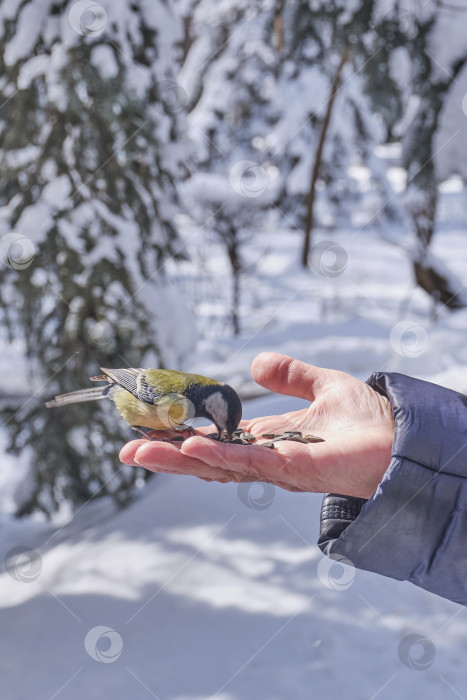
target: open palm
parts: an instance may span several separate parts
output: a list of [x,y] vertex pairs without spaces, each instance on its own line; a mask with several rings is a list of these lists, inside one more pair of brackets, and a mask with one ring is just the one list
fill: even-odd
[[[389,401],[366,384],[345,373],[316,367],[277,353],[263,353],[255,358],[252,367],[252,376],[258,383],[275,392],[307,399],[312,402],[308,408],[279,415],[261,417],[241,422],[240,427],[251,432],[260,440],[263,433],[297,430],[305,434],[312,433],[324,438],[324,442],[306,444],[283,441],[275,443],[275,450],[260,447],[221,443],[200,437],[189,438],[180,447],[169,443],[136,440],[125,445],[119,456],[125,464],[144,466],[152,471],[194,475],[204,479],[222,481],[267,481],[292,491],[334,492],[367,498],[373,494],[389,463],[394,433],[394,421]],[[203,433],[210,432],[212,427],[197,431]]]

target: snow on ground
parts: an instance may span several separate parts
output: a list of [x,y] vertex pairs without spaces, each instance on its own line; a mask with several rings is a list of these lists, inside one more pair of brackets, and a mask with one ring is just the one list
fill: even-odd
[[[316,545],[321,495],[288,493],[273,487],[207,484],[188,477],[156,477],[128,509],[119,512],[106,499],[83,506],[65,526],[34,519],[15,521],[10,517],[15,479],[21,481],[20,463],[11,456],[2,456],[0,558],[7,563],[0,580],[0,675],[4,700],[83,698],[186,700],[289,700],[342,696],[350,700],[412,699],[415,693],[427,700],[465,696],[467,677],[464,662],[467,649],[464,608],[409,585],[342,566],[322,557]],[[297,264],[300,235],[283,231],[256,236],[247,250],[255,271],[244,280],[243,333],[232,341],[223,320],[228,289],[223,258],[214,240],[206,232],[189,242],[199,267],[185,269],[185,278],[175,282],[198,310],[203,338],[185,367],[228,379],[252,399],[245,403],[245,417],[303,407],[302,400],[268,395],[254,386],[247,371],[252,357],[259,351],[273,348],[319,365],[343,369],[365,379],[373,370],[395,370],[418,376],[467,392],[466,312],[451,314],[435,307],[411,283],[410,266],[402,250],[379,239],[373,231],[318,232],[315,241],[332,240],[334,247],[324,262],[329,267],[346,258],[343,273],[333,277],[302,271]],[[440,230],[433,251],[465,281],[467,254],[463,241],[467,216],[465,194],[446,189],[440,208]],[[17,568],[13,567],[14,550],[21,546],[38,552],[27,567],[28,552],[17,551]],[[399,645],[409,635],[420,635],[407,652]]]
[[[449,696],[447,682],[461,693],[465,683],[464,609],[406,584],[348,569],[340,591],[339,564],[330,569],[316,547],[321,496],[288,493],[272,487],[266,493],[257,485],[250,488],[251,508],[240,498],[238,486],[209,484],[189,478],[157,477],[138,500],[126,510],[113,515],[106,502],[86,508],[92,523],[79,512],[77,522],[57,531],[44,524],[14,523],[1,540],[1,557],[19,543],[39,550],[43,566],[35,579],[26,583],[5,572],[0,578],[0,670],[5,699],[36,698],[154,698],[178,700],[217,698],[224,700],[284,700],[326,696],[354,698],[412,698],[416,689],[427,699]],[[410,669],[399,661],[398,645],[407,634],[419,634],[433,642],[437,654],[431,667],[422,672]],[[116,631],[110,651],[105,637],[90,647],[91,653],[111,651],[113,662],[100,663],[86,651],[85,636],[98,625]],[[294,401],[272,401],[274,411],[293,407]],[[271,505],[261,510],[254,507],[265,494]],[[248,411],[263,410],[266,399],[258,399],[263,403]]]

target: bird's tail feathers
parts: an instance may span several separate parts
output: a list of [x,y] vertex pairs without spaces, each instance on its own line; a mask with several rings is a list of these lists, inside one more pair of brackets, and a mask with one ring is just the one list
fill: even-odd
[[109,397],[110,390],[114,387],[106,385],[108,386],[95,387],[79,390],[65,394],[56,396],[53,400],[46,402],[46,407],[49,408],[82,402],[98,400]]

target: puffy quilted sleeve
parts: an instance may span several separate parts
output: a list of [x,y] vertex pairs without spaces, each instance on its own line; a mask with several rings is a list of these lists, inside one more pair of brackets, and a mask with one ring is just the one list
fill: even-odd
[[391,461],[374,495],[368,500],[334,494],[325,494],[322,505],[319,547],[328,556],[349,559],[356,567],[401,580],[407,580],[422,588],[467,606],[467,397],[443,387],[395,373],[374,373],[367,383],[390,400],[395,418],[395,434]]

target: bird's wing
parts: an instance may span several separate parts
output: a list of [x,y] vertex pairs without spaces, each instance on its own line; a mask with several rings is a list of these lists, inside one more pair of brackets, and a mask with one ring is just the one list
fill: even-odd
[[100,367],[100,369],[117,384],[128,391],[140,400],[147,404],[154,405],[161,395],[156,389],[148,384],[145,375],[145,370],[140,368],[108,369]]

